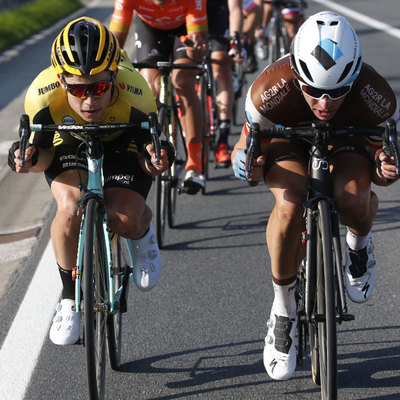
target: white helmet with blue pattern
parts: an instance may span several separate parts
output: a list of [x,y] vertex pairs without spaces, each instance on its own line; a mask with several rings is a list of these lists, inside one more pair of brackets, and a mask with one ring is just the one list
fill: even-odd
[[327,11],[323,11],[309,17],[303,24],[293,40],[290,53],[291,65],[298,79],[306,84],[319,89],[334,89],[342,87],[346,85],[351,85],[358,75],[361,68],[362,60],[362,52],[359,40],[353,28],[345,18],[333,12]]

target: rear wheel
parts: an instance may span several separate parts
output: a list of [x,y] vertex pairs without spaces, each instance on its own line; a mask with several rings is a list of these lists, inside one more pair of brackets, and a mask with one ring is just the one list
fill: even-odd
[[84,254],[84,267],[83,272],[84,286],[84,339],[86,350],[88,383],[90,399],[103,399],[105,387],[106,345],[106,326],[108,306],[107,303],[107,288],[105,250],[105,240],[104,236],[101,206],[95,199],[90,199],[87,204],[86,211]]
[[[165,244],[165,235],[169,205],[170,189],[170,174],[174,167],[173,166],[167,171],[165,171],[161,174],[156,176],[155,181],[156,217],[155,215],[156,234],[159,247],[162,248]],[[170,119],[171,119],[170,110],[166,107],[162,107],[159,111],[159,121],[163,135],[169,139],[169,135]]]
[[172,110],[171,121],[171,131],[169,135],[169,140],[174,144],[176,152],[175,162],[174,162],[169,170],[168,203],[168,224],[170,228],[174,228],[176,225],[176,220],[177,200],[179,192],[181,189],[181,174],[185,172],[185,167],[187,159],[187,151],[184,132],[183,132],[178,113],[181,104],[175,102]]
[[207,78],[204,74],[200,78],[200,98],[202,110],[203,119],[202,134],[202,173],[205,175],[206,179],[209,179],[209,173],[210,147],[211,143],[210,130],[210,118],[213,118],[210,115],[210,111],[208,107],[207,84]]

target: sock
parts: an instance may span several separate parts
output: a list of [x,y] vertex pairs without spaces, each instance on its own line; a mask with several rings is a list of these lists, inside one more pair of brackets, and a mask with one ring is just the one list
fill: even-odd
[[228,141],[228,137],[230,133],[231,124],[230,119],[225,119],[223,120],[219,120],[219,130],[220,132],[219,137],[218,144],[223,143],[227,143]]
[[187,170],[193,169],[201,173],[202,173],[202,165],[201,161],[202,151],[202,143],[188,143],[187,145],[188,155],[188,159],[185,168]]
[[75,300],[75,283],[72,278],[72,271],[66,270],[62,268],[57,263],[63,287],[62,294],[62,299],[68,299]]
[[357,251],[362,249],[366,247],[370,237],[371,233],[366,234],[368,235],[363,236],[359,236],[351,232],[347,227],[346,242],[350,249]]
[[297,306],[295,298],[295,290],[296,280],[290,284],[286,285],[279,285],[273,282],[273,286],[275,295],[273,304],[272,308],[276,314],[288,317],[294,317],[296,314]]

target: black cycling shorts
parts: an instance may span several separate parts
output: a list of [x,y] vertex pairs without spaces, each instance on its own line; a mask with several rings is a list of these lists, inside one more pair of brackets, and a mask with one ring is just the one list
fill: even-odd
[[[136,152],[127,150],[126,143],[117,139],[110,142],[104,143],[104,163],[103,167],[104,177],[104,188],[119,187],[129,189],[138,193],[146,200],[152,184],[152,177],[145,173],[139,164]],[[83,154],[84,146],[78,147],[80,142],[76,144],[72,143],[64,144],[55,147],[55,154],[53,162],[45,172],[45,177],[50,187],[55,178],[62,173],[68,170],[80,169],[87,171],[87,164],[85,155]]]
[[[284,139],[273,139],[267,148],[266,171],[268,170],[279,161],[292,160],[307,163],[309,158],[309,146],[303,141],[295,139],[290,140]],[[365,138],[359,137],[342,137],[340,138],[334,138],[330,141],[329,150],[329,161],[332,161],[337,154],[345,152],[350,152],[355,153],[364,157],[370,161],[371,167],[375,167],[375,162],[368,151],[368,145]]]
[[207,1],[207,10],[208,28],[210,47],[211,52],[216,51],[229,51],[229,39],[225,36],[229,35],[229,11],[227,1]]
[[138,62],[149,63],[157,61],[173,61],[177,59],[183,58],[190,59],[187,55],[185,46],[180,41],[180,36],[187,34],[186,25],[184,24],[177,28],[169,30],[162,30],[154,28],[147,24],[139,17],[135,14],[134,24],[135,22],[136,35],[135,48],[136,46],[135,61]]

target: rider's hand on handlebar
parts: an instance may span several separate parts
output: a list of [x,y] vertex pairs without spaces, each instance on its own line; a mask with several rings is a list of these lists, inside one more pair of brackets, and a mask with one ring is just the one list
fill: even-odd
[[[264,175],[264,168],[266,160],[264,155],[260,155],[257,159],[253,161],[251,169],[251,178],[247,182],[254,186],[257,185],[260,180]],[[238,150],[234,158],[232,163],[235,176],[241,180],[246,181],[245,173],[246,171],[246,157],[245,150]]]
[[155,169],[156,175],[168,169],[172,164],[175,158],[175,149],[173,145],[168,141],[162,140],[161,143],[161,147],[160,158],[159,163],[157,163],[155,150],[153,144],[149,144],[145,145],[147,164],[154,170],[149,172],[153,174]]
[[38,158],[38,152],[35,146],[30,146],[26,148],[25,155],[25,164],[21,168],[19,142],[14,142],[9,151],[8,160],[8,164],[12,170],[18,173],[28,173],[32,167],[37,164]]
[[196,34],[189,35],[182,35],[180,38],[181,43],[186,46],[186,52],[189,58],[197,62],[202,62],[204,58],[208,52],[208,45],[207,41],[203,39],[200,35]]
[[378,177],[383,178],[392,182],[398,179],[399,177],[396,173],[396,168],[394,160],[394,158],[387,155],[386,155],[384,151],[380,151],[376,158],[378,166],[377,171],[377,173]]
[[245,49],[246,48],[241,47],[240,52],[240,54],[238,50],[234,43],[235,42],[231,40],[229,54],[232,58],[233,61],[240,64],[244,62],[244,61],[247,57],[247,53]]

